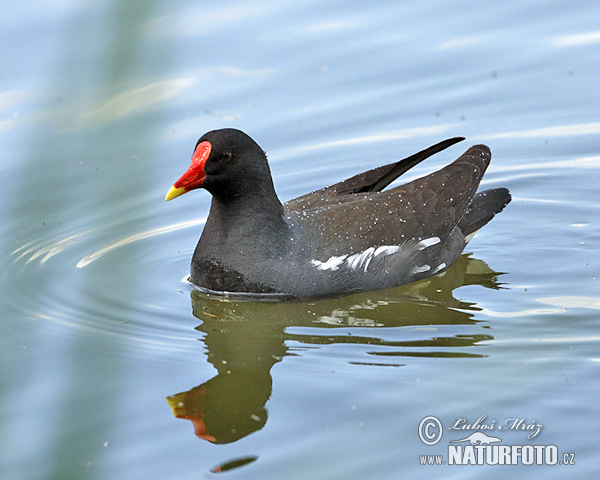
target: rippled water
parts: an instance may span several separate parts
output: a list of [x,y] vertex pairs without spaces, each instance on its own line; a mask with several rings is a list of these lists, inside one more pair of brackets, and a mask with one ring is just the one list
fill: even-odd
[[[595,424],[599,417],[600,199],[598,56],[600,8],[593,2],[510,2],[475,5],[471,2],[268,2],[106,2],[96,5],[76,1],[5,6],[0,101],[3,295],[0,346],[0,476],[8,478],[211,478],[220,468],[228,478],[468,478],[517,476],[594,478],[598,460]],[[483,185],[509,187],[514,201],[470,243],[467,254],[442,276],[395,289],[310,302],[274,303],[227,301],[198,293],[186,281],[190,258],[208,213],[209,194],[199,191],[165,204],[164,193],[186,168],[196,139],[205,131],[229,125],[246,131],[267,150],[280,199],[285,200],[415,152],[446,137],[459,136],[491,146],[494,158]],[[556,445],[560,461],[574,459],[575,465],[489,466],[420,465],[420,455],[448,455],[449,446],[478,429],[449,429],[458,420],[496,426],[485,432],[508,445]],[[430,415],[444,424],[441,442],[429,447],[419,438],[419,423]],[[450,161],[464,151],[460,144],[413,169],[418,177]],[[523,420],[519,428],[500,429],[507,419]],[[543,425],[535,438],[524,426]]]

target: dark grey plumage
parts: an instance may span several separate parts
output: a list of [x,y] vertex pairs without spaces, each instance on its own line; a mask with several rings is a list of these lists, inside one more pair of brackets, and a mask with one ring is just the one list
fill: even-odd
[[[442,272],[451,265],[462,252],[471,235],[488,222],[510,202],[509,190],[499,188],[475,193],[491,159],[490,149],[483,145],[473,146],[456,160],[440,170],[406,184],[383,190],[398,177],[429,156],[464,139],[449,139],[403,160],[370,170],[338,183],[291,200],[282,205],[276,197],[265,153],[251,138],[239,130],[225,129],[207,133],[198,142],[208,141],[213,148],[204,167],[206,177],[202,186],[214,194],[209,217],[192,259],[191,281],[203,288],[216,291],[263,293],[279,293],[294,297],[306,297],[382,289],[410,282]],[[222,162],[223,152],[230,154],[226,163]]]

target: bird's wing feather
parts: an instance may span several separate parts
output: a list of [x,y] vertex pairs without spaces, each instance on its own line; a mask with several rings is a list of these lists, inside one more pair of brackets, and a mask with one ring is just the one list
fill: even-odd
[[465,137],[456,137],[445,140],[412,155],[397,162],[375,168],[358,174],[340,182],[309,193],[289,201],[290,206],[294,203],[300,204],[307,201],[316,206],[320,200],[334,196],[337,197],[359,193],[377,192],[382,190],[399,177],[424,160],[437,153],[463,140]]
[[407,242],[436,237],[444,241],[467,211],[491,157],[488,147],[479,145],[471,148],[454,162],[438,171],[408,183],[383,192],[367,192],[328,197],[320,197],[318,202],[313,202],[308,199],[302,202],[289,202],[283,205],[291,222],[297,226],[300,234],[310,236],[309,242],[322,256],[351,255],[372,247],[387,245],[401,245]]

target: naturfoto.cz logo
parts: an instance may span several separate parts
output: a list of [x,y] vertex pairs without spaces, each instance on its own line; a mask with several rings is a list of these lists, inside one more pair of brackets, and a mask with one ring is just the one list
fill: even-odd
[[[559,453],[558,447],[552,444],[546,445],[541,444],[537,438],[544,426],[534,420],[529,422],[522,418],[516,418],[506,419],[501,423],[496,420],[487,420],[487,415],[481,415],[476,422],[469,423],[467,419],[461,418],[455,418],[445,430],[449,432],[460,431],[463,435],[455,439],[448,440],[446,455],[440,454],[435,455],[429,454],[419,456],[419,461],[423,465],[575,465],[575,453]],[[418,429],[419,438],[426,446],[433,446],[440,442],[444,433],[444,428],[441,421],[436,416],[427,416],[421,420]],[[520,435],[520,444],[503,444],[499,434],[494,432],[518,432],[527,435]],[[524,440],[534,441],[535,445],[525,444]],[[493,436],[487,433],[494,431]]]

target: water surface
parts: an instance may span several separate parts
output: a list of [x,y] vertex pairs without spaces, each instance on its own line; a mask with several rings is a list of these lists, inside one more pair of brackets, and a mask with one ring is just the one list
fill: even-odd
[[[599,346],[600,134],[597,54],[600,12],[595,2],[511,2],[473,7],[472,2],[253,2],[106,2],[96,5],[76,1],[5,6],[0,101],[3,295],[0,346],[0,471],[10,479],[49,478],[212,478],[220,468],[230,478],[448,478],[563,477],[594,478],[598,460],[595,425],[599,418]],[[199,191],[165,204],[164,193],[187,167],[194,143],[206,130],[231,126],[248,132],[268,153],[277,191],[283,201],[415,152],[448,137],[465,136],[467,140],[410,171],[413,178],[443,166],[474,142],[490,144],[494,157],[483,186],[510,188],[513,202],[470,242],[466,255],[443,276],[390,290],[316,301],[271,304],[222,300],[198,293],[185,281],[192,253],[209,210],[209,194]],[[420,455],[447,455],[449,443],[473,432],[448,429],[460,417],[473,424],[481,417],[505,445],[555,445],[559,453],[574,453],[575,465],[483,466],[420,465]],[[429,447],[418,436],[419,423],[433,415],[444,425],[441,442]],[[523,419],[522,425],[544,425],[534,439],[526,429],[498,429],[508,419]]]

